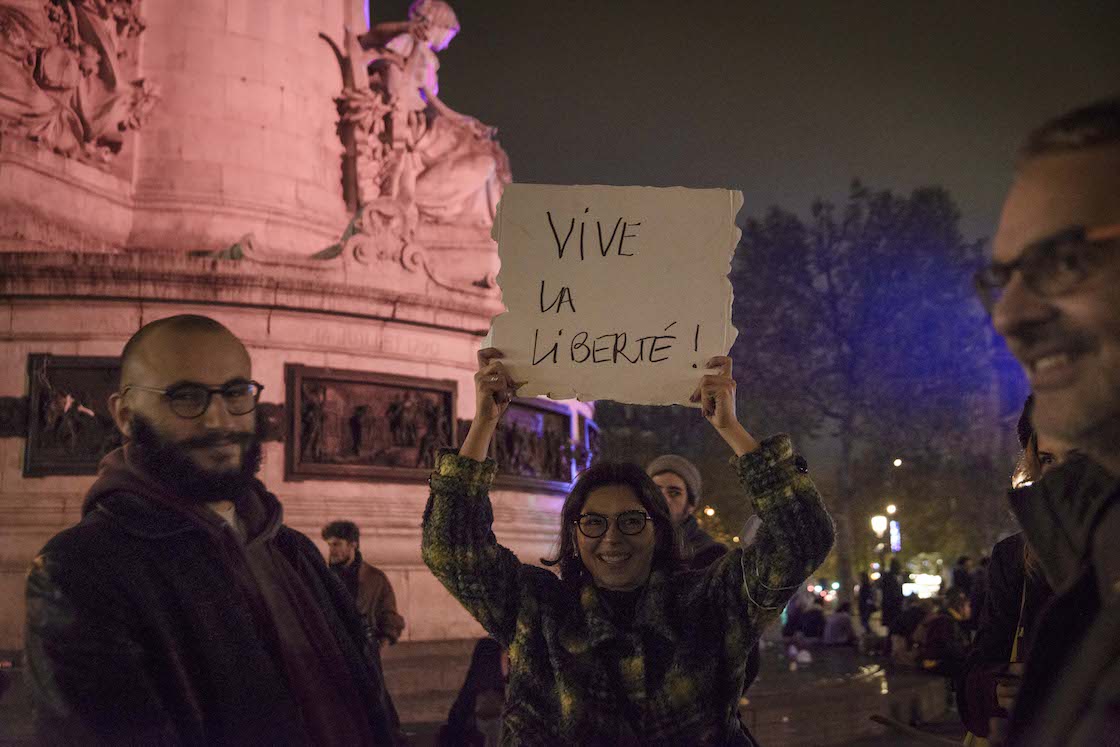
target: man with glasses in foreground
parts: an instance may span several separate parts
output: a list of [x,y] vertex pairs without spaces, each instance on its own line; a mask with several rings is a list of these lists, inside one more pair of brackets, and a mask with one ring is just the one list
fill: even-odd
[[206,316],[180,315],[145,324],[125,346],[121,362],[121,390],[110,397],[110,410],[127,443],[105,457],[83,505],[81,522],[53,538],[34,561],[28,580],[26,660],[40,738],[48,744],[172,744],[367,745],[392,743],[384,682],[370,655],[354,605],[309,538],[283,525],[281,505],[256,477],[262,456],[255,409],[263,387],[252,379],[250,354],[229,330]]
[[977,286],[997,328],[1026,371],[1035,395],[1034,424],[1037,431],[1082,452],[1032,484],[1011,492],[1011,504],[1056,596],[1038,621],[1029,659],[1011,718],[1009,742],[1016,745],[1114,745],[1120,733],[1120,554],[1115,543],[1120,535],[1120,97],[1074,111],[1043,126],[1028,138],[994,243],[994,263],[977,275]]

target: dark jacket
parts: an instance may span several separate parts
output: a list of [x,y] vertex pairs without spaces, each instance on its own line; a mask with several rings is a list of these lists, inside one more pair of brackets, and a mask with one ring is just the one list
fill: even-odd
[[1056,594],[1040,618],[1031,646],[1026,671],[1011,719],[1010,740],[1012,745],[1085,747],[1116,743],[1120,729],[1120,575],[1117,568],[1116,538],[1120,536],[1120,480],[1083,456],[1076,456],[1029,487],[1011,492],[1011,505]]
[[1028,643],[1031,639],[1041,610],[1052,594],[1050,587],[1040,573],[1025,574],[1024,535],[1020,531],[997,543],[993,548],[988,569],[988,590],[983,607],[973,612],[979,615],[977,631],[966,658],[963,678],[957,687],[958,708],[963,722],[974,735],[988,737],[990,717],[1007,717],[996,701],[996,675],[1004,671],[1010,661],[1016,636],[1020,636],[1016,660],[1025,662],[1028,658]]
[[503,745],[745,744],[737,715],[747,656],[762,630],[778,618],[785,601],[826,556],[833,542],[833,525],[810,478],[796,468],[790,440],[779,437],[735,461],[740,480],[763,522],[756,541],[750,548],[733,550],[705,570],[674,573],[654,569],[642,591],[630,629],[621,630],[613,624],[594,585],[587,578],[560,580],[548,570],[520,563],[511,551],[495,542],[488,492],[496,467],[452,454],[441,454],[431,480],[431,493],[423,524],[423,558],[431,571],[509,653],[511,668],[507,703],[503,718]]
[[[39,737],[48,744],[236,745],[389,744],[392,736],[384,715],[384,683],[368,657],[359,617],[343,586],[328,569],[313,542],[282,524],[281,504],[258,483],[251,495],[235,497],[247,542],[208,508],[185,505],[130,465],[122,449],[103,459],[100,477],[87,495],[80,523],[54,537],[35,560],[28,578],[26,660]],[[336,719],[338,734],[323,734],[327,719]]]
[[717,541],[701,528],[695,516],[690,514],[680,526],[684,543],[691,556],[689,563],[689,569],[698,570],[706,568],[729,551],[727,546]]
[[882,575],[879,581],[881,593],[881,623],[893,633],[898,619],[902,613],[904,597],[900,581],[895,573],[888,571]]

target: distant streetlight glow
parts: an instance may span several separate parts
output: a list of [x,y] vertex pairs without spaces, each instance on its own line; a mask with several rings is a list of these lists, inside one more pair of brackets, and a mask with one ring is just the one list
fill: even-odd
[[840,586],[839,582],[833,582],[830,587],[834,590],[839,590]]
[[896,467],[901,467],[904,461],[900,458],[895,458],[893,461],[893,466]]
[[704,509],[704,514],[709,517],[714,516],[716,512],[714,508],[709,506]]
[[897,510],[897,507],[893,504],[889,504],[886,508],[887,513],[891,515],[895,514]]
[[888,527],[888,520],[886,516],[878,515],[871,518],[871,527],[872,529],[878,537],[882,538]]
[[739,543],[740,541],[740,537],[736,536],[735,536],[732,538],[734,543]]

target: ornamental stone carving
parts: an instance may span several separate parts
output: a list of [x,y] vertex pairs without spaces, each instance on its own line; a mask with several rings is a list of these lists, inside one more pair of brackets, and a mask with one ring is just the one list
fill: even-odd
[[[441,0],[417,0],[410,5],[408,21],[377,24],[359,37],[347,30],[342,49],[324,35],[334,50],[342,71],[343,91],[337,102],[340,116],[339,133],[344,145],[343,184],[348,206],[355,212],[368,204],[378,204],[378,215],[394,215],[392,229],[404,245],[412,241],[419,223],[467,226],[489,229],[503,186],[511,181],[508,158],[495,139],[496,130],[450,108],[438,98],[438,52],[444,50],[460,28],[452,8]],[[399,225],[396,211],[386,208],[387,201],[399,205]]]
[[139,15],[139,0],[0,0],[0,133],[23,136],[65,156],[105,165],[120,151],[126,132],[140,127],[158,98],[157,86],[142,79],[130,80],[126,70],[132,68],[137,38],[145,27]]

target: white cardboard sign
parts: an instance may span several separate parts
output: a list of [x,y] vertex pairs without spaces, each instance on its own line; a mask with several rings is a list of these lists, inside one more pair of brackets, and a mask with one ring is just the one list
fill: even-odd
[[515,380],[528,382],[518,393],[522,396],[546,395],[554,399],[606,399],[635,404],[687,404],[708,358],[727,354],[738,333],[731,323],[732,287],[727,275],[740,232],[734,221],[743,201],[741,192],[717,189],[511,184],[504,189],[492,232],[499,245],[501,268],[498,278],[507,311],[494,318],[488,343],[505,353],[504,362]]

